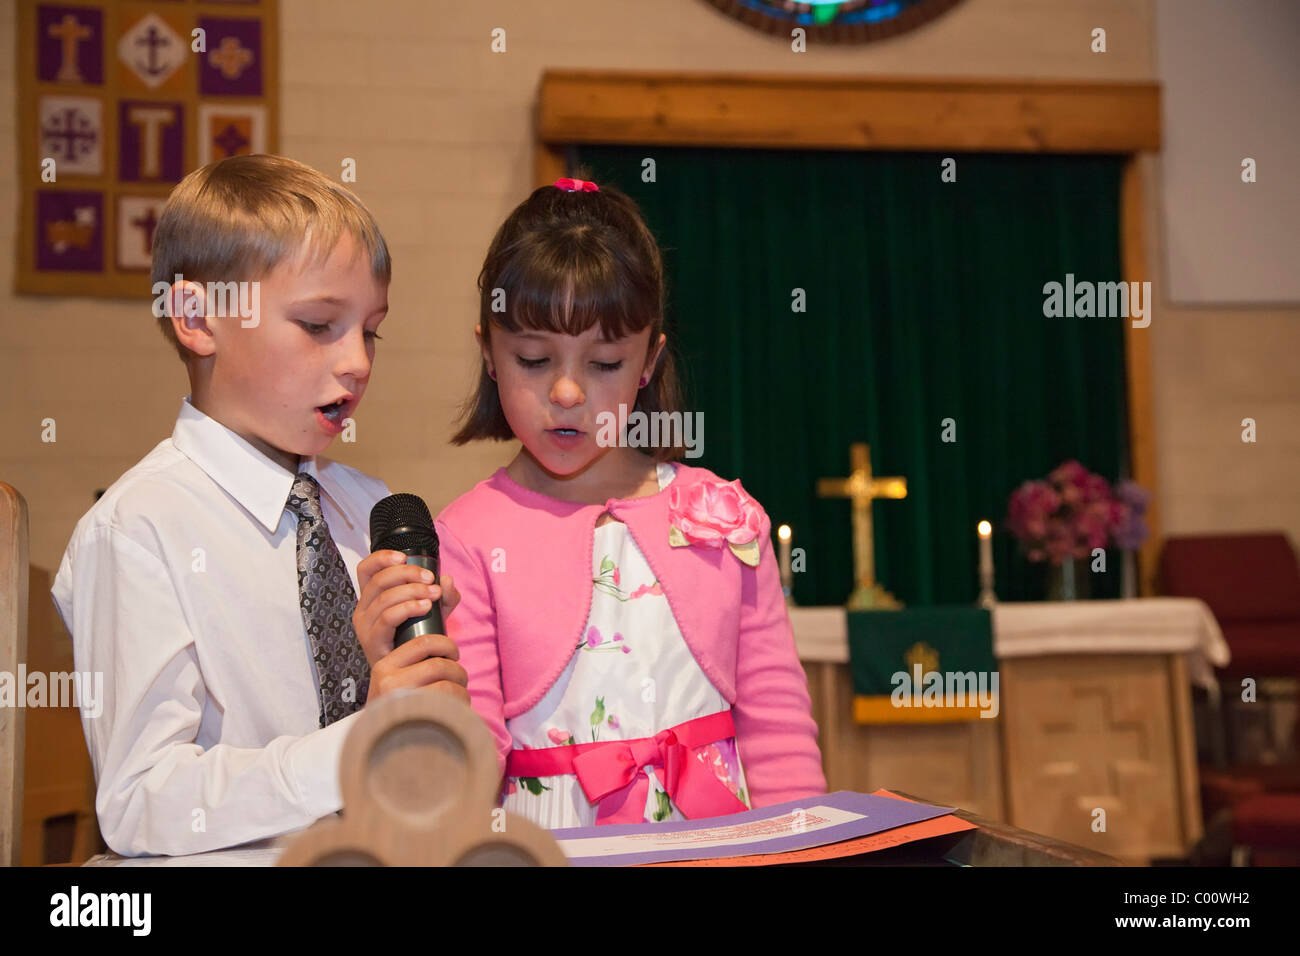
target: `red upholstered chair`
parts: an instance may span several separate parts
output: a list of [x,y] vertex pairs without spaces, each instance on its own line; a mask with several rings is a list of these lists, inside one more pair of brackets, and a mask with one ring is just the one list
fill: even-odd
[[1249,850],[1251,864],[1261,866],[1300,866],[1300,793],[1265,793],[1246,799],[1232,808],[1232,839],[1235,847]]
[[[1300,564],[1285,533],[1269,533],[1180,537],[1167,539],[1161,558],[1160,577],[1165,595],[1202,598],[1212,610],[1231,650],[1232,660],[1220,675],[1236,689],[1242,677],[1300,677]],[[1207,820],[1230,810],[1231,843],[1240,850],[1248,849],[1253,863],[1291,865],[1300,859],[1300,765],[1201,767],[1202,805]]]
[[[1232,660],[1218,675],[1232,687],[1225,690],[1225,698],[1239,694],[1241,678],[1300,677],[1300,564],[1286,535],[1280,532],[1172,537],[1165,542],[1159,569],[1162,592],[1169,596],[1198,597],[1207,603],[1218,622],[1231,651]],[[1224,744],[1223,714],[1213,715],[1215,763],[1222,764]],[[1294,733],[1300,741],[1300,720]]]
[[1233,658],[1221,675],[1226,678],[1300,676],[1300,564],[1286,535],[1280,532],[1251,534],[1172,537],[1165,542],[1160,569],[1163,594],[1204,599],[1219,623]]

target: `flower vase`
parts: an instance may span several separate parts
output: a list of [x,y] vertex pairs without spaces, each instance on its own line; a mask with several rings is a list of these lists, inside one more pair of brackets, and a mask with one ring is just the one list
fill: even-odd
[[1048,600],[1067,601],[1081,600],[1088,598],[1088,576],[1089,572],[1087,559],[1073,559],[1049,566],[1048,573]]
[[1137,597],[1137,587],[1136,552],[1131,549],[1123,549],[1122,554],[1121,583],[1121,598],[1131,599]]

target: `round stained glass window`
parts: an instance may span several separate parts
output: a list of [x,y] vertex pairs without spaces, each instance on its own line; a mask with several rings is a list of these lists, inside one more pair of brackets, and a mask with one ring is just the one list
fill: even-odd
[[867,42],[909,31],[938,16],[957,4],[961,0],[801,0],[705,0],[729,15],[749,25],[769,32],[786,36],[796,27],[803,28],[809,40],[841,42]]

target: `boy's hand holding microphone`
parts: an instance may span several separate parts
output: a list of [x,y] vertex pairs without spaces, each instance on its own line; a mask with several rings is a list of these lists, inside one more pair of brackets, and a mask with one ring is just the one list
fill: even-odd
[[417,495],[395,494],[376,502],[370,517],[371,554],[357,565],[360,592],[353,616],[354,629],[371,667],[368,701],[399,689],[429,686],[451,694],[468,704],[467,673],[458,662],[459,652],[455,643],[443,633],[443,612],[450,614],[460,599],[450,576],[438,577],[438,540],[427,505]]

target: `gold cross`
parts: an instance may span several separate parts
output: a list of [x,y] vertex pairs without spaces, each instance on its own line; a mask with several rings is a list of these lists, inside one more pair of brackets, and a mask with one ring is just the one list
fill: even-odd
[[845,479],[822,478],[818,480],[817,491],[819,497],[849,497],[852,502],[852,519],[855,587],[846,604],[853,610],[901,608],[901,603],[875,581],[874,568],[872,517],[872,504],[875,498],[903,499],[907,494],[906,479],[902,477],[873,478],[871,469],[868,444],[855,443],[850,446],[851,474]]

